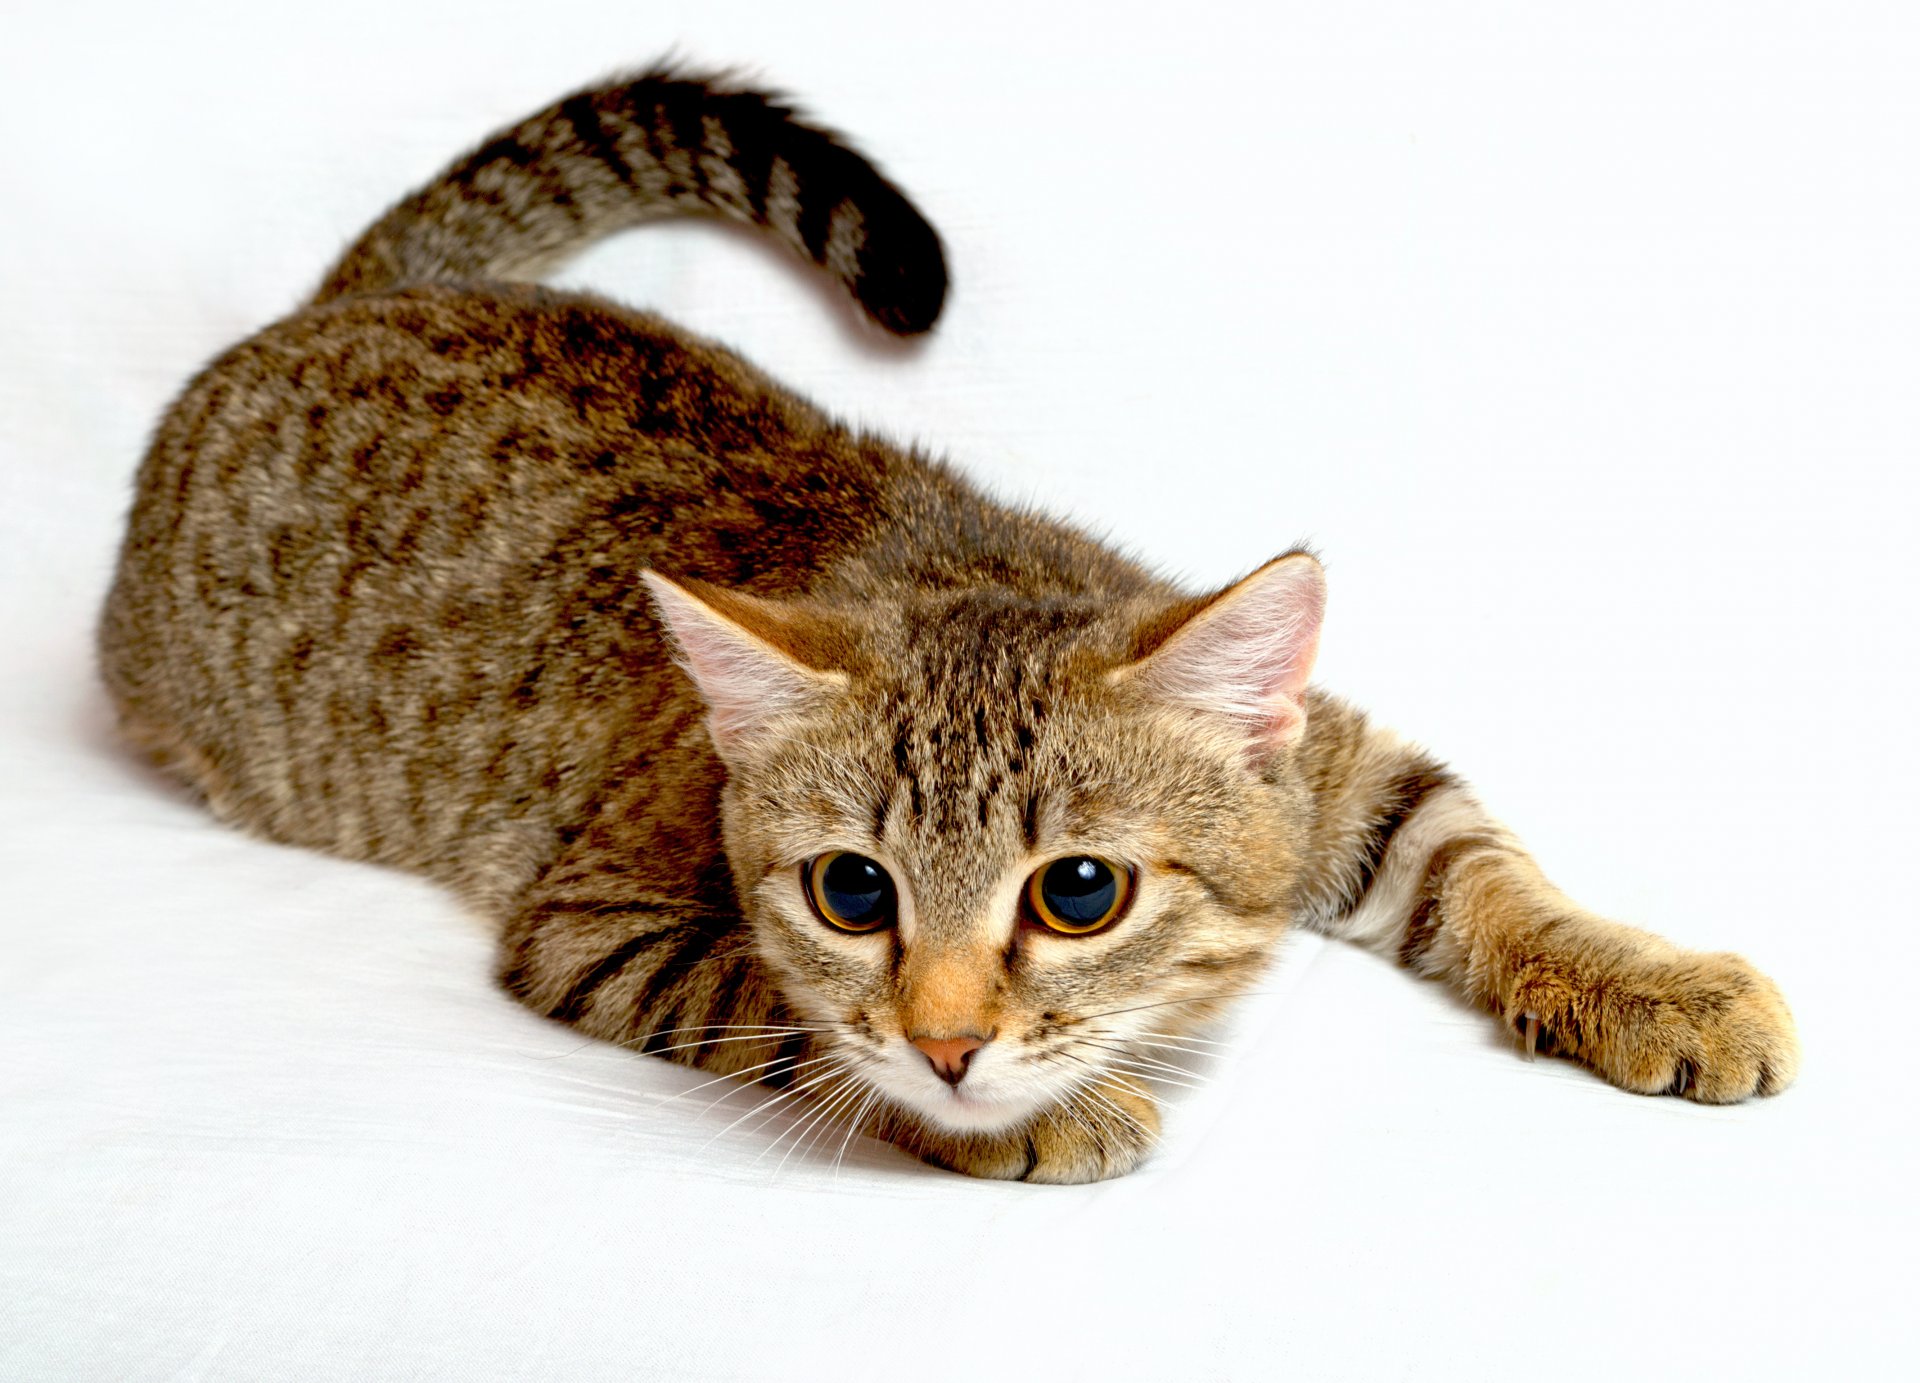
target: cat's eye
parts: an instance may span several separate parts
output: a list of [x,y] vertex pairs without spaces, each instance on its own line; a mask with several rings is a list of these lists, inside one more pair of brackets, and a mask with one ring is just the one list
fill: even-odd
[[893,881],[883,866],[870,858],[853,852],[836,851],[818,856],[805,867],[806,892],[816,913],[829,925],[847,932],[871,932],[892,924],[897,913],[897,895]]
[[1087,935],[1110,925],[1123,912],[1132,892],[1132,873],[1099,857],[1085,855],[1060,858],[1036,871],[1027,882],[1026,901],[1034,919],[1054,932],[1070,935]]

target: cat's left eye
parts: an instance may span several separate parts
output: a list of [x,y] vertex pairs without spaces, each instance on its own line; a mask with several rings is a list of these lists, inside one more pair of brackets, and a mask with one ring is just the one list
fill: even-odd
[[1066,935],[1085,935],[1101,930],[1117,919],[1125,908],[1132,891],[1132,872],[1094,855],[1059,858],[1033,874],[1027,883],[1026,900],[1033,917],[1048,929]]
[[884,867],[868,857],[853,852],[837,851],[818,856],[804,868],[805,889],[816,913],[830,925],[845,932],[874,932],[894,921],[897,910],[897,896],[894,883]]

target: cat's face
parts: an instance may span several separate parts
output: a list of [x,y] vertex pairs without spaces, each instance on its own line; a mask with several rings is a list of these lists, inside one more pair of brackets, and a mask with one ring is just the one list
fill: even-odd
[[[761,954],[802,1022],[820,1030],[829,1070],[856,1077],[900,1109],[947,1130],[1000,1130],[1054,1103],[1091,1102],[1122,1055],[1209,1015],[1210,1000],[1250,988],[1286,920],[1304,823],[1301,795],[1286,770],[1319,611],[1319,568],[1297,557],[1235,627],[1236,587],[1214,603],[1168,612],[1025,604],[978,592],[922,599],[857,628],[829,614],[842,640],[801,674],[788,661],[794,625],[771,629],[764,604],[706,598],[695,611],[681,588],[666,588],[660,604],[711,707],[714,732],[728,765],[724,827],[730,863]],[[1195,678],[1221,685],[1210,706],[1194,693]]]

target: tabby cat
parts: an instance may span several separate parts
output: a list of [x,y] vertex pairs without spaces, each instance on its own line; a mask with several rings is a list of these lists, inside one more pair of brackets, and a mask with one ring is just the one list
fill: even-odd
[[1783,1089],[1799,1062],[1794,1025],[1776,987],[1740,957],[1692,952],[1589,914],[1562,896],[1449,768],[1309,683],[1325,602],[1320,564],[1295,550],[1220,591],[1189,595],[1063,523],[991,501],[941,463],[841,425],[720,347],[609,301],[522,282],[587,241],[649,218],[693,212],[755,223],[833,276],[880,328],[907,335],[932,327],[948,287],[941,240],[901,193],[847,145],[765,96],[658,69],[578,93],[498,134],[390,210],[350,247],[306,306],[216,359],[165,414],[147,455],[100,634],[103,671],[129,737],[197,789],[222,818],[271,838],[427,873],[499,925],[499,982],[523,1003],[584,1033],[788,1091],[829,1126],[881,1136],[933,1163],[983,1177],[1076,1183],[1126,1172],[1149,1154],[1160,1125],[1150,1085],[1234,995],[1252,988],[1289,923],[1352,940],[1452,986],[1536,1047],[1570,1056],[1627,1090],[1723,1103]]

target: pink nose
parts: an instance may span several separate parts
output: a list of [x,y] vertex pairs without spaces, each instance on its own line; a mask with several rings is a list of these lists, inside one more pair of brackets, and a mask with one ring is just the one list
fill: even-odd
[[911,1043],[926,1055],[935,1073],[948,1083],[957,1086],[965,1076],[972,1054],[985,1045],[986,1040],[972,1035],[963,1035],[949,1038],[911,1037]]

